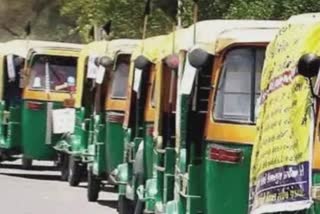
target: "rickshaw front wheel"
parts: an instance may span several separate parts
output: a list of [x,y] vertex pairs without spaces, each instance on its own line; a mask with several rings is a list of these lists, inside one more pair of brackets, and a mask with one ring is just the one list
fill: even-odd
[[75,158],[71,156],[69,159],[69,175],[68,182],[69,180],[69,185],[74,187],[79,185],[80,181],[81,181],[81,177],[83,168],[79,161],[75,160]]
[[127,199],[125,195],[120,195],[118,201],[118,210],[119,214],[134,214],[134,209],[132,203],[132,201],[128,199]]
[[87,197],[89,202],[96,202],[98,199],[100,188],[101,182],[99,178],[93,174],[92,169],[93,168],[89,168],[88,173],[88,182],[87,193]]
[[31,169],[32,165],[32,159],[24,157],[22,157],[22,168],[26,170]]
[[69,164],[69,160],[68,155],[64,154],[63,153],[60,157],[60,164],[61,178],[62,181],[68,181],[69,174],[69,170],[68,166]]

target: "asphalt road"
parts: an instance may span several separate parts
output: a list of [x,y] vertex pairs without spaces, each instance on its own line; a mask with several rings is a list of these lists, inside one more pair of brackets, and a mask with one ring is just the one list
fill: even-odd
[[14,162],[4,162],[0,164],[0,213],[17,214],[112,214],[117,213],[116,209],[117,205],[117,195],[113,188],[106,186],[100,194],[98,203],[88,203],[86,197],[86,182],[81,183],[79,187],[71,187],[65,182],[60,181],[59,172],[52,167],[54,163],[48,162],[35,162],[32,170],[22,170],[20,166],[20,161],[16,161]]

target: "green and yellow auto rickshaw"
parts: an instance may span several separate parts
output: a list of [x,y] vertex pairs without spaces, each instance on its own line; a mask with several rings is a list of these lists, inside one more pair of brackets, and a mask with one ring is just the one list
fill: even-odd
[[320,43],[318,39],[320,34],[320,13],[312,13],[293,16],[284,24],[275,38],[270,44],[266,53],[265,65],[262,74],[260,104],[258,111],[257,132],[253,148],[250,179],[250,201],[249,213],[283,213],[316,214],[320,213],[320,172],[320,135],[319,131],[320,125],[319,103],[320,83],[319,79],[320,59]]
[[36,47],[29,50],[23,75],[23,91],[21,109],[21,136],[23,160],[23,164],[26,169],[30,167],[33,159],[38,160],[54,160],[62,164],[64,155],[53,149],[57,142],[74,132],[75,110],[81,106],[81,95],[83,83],[83,73],[77,73],[77,61],[82,45],[65,43],[48,42],[40,47]]
[[280,22],[272,21],[226,20],[210,20],[200,22],[190,28],[196,28],[194,47],[187,52],[181,53],[183,68],[180,76],[177,106],[176,125],[176,142],[175,149],[176,153],[175,172],[174,199],[166,204],[155,204],[155,213],[192,213],[244,214],[248,212],[249,179],[251,154],[255,133],[255,122],[256,116],[255,112],[256,100],[260,93],[259,86],[265,51],[267,44],[272,40],[279,28]]
[[86,169],[87,158],[86,154],[88,154],[88,144],[91,118],[94,107],[94,97],[96,85],[96,77],[100,64],[101,58],[106,55],[108,41],[95,41],[83,46],[79,54],[77,66],[77,73],[83,75],[82,84],[78,90],[81,95],[79,98],[80,100],[80,106],[76,108],[76,116],[74,133],[70,133],[69,136],[58,141],[54,148],[58,151],[64,154],[63,162],[61,168],[62,178],[69,181],[70,186],[76,186],[80,183],[82,175],[85,175]]
[[175,122],[178,79],[178,72],[181,67],[179,56],[179,52],[183,50],[186,51],[192,45],[194,28],[189,28],[187,29],[181,29],[173,32],[167,36],[164,49],[160,55],[156,65],[156,84],[154,93],[155,101],[155,115],[152,152],[153,156],[153,160],[149,165],[152,169],[153,173],[152,177],[148,177],[144,182],[144,186],[141,185],[138,190],[138,194],[140,197],[140,201],[143,201],[145,206],[143,212],[148,213],[153,213],[156,211],[156,207],[169,201],[173,200],[174,194],[174,169],[176,156],[175,149],[176,133],[175,135],[176,125],[176,120]]
[[100,75],[98,70],[96,81],[95,91],[93,95],[94,103],[92,111],[88,114],[91,118],[90,129],[88,137],[88,146],[87,151],[83,156],[87,161],[87,174],[88,180],[87,197],[89,201],[97,201],[103,180],[108,180],[111,184],[116,185],[115,177],[116,167],[123,161],[124,145],[123,141],[124,135],[122,126],[123,124],[126,99],[127,98],[129,70],[131,54],[139,43],[139,40],[121,39],[106,42],[104,55],[98,60],[100,64],[104,66],[105,75]]
[[0,74],[1,90],[0,115],[1,120],[0,131],[0,155],[2,160],[6,160],[10,159],[12,155],[19,154],[22,152],[21,134],[21,125],[22,83],[22,78],[21,74],[23,70],[28,51],[31,48],[47,46],[48,42],[43,41],[25,40],[13,40],[2,44],[0,52]]
[[131,62],[128,86],[128,96],[126,102],[126,108],[123,129],[125,136],[122,140],[125,144],[125,151],[123,163],[118,166],[116,173],[116,180],[118,184],[119,194],[119,213],[132,213],[134,208],[134,203],[137,199],[136,191],[138,186],[142,184],[147,177],[152,177],[152,159],[153,137],[152,137],[155,112],[155,99],[154,95],[155,87],[156,63],[159,59],[160,54],[167,36],[158,36],[146,39],[141,42],[140,46],[136,48],[131,58]]

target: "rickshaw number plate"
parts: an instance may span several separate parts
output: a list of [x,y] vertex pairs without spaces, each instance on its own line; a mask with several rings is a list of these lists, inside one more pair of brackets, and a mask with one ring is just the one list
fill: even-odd
[[62,109],[52,110],[53,126],[53,133],[55,134],[70,133],[74,133],[75,125],[75,109],[70,108],[66,108]]

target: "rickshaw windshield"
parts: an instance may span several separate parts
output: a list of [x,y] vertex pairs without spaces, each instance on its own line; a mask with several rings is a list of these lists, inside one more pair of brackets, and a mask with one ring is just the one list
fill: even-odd
[[226,56],[222,70],[217,91],[217,95],[215,105],[214,118],[218,120],[239,122],[254,123],[256,119],[255,107],[257,104],[257,100],[260,95],[260,81],[265,55],[265,48],[257,47],[248,47],[246,48],[239,48],[229,51]]
[[33,59],[31,63],[31,69],[29,82],[28,87],[29,89],[34,90],[44,91],[46,90],[50,91],[63,92],[69,92],[70,90],[75,91],[76,75],[77,59],[76,57],[58,56],[40,55],[36,55]]
[[114,99],[125,99],[127,95],[128,80],[129,72],[130,59],[130,55],[121,55],[117,58],[117,62],[116,67],[114,72],[113,77],[111,92],[111,97]]

